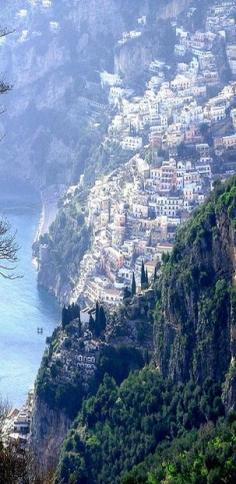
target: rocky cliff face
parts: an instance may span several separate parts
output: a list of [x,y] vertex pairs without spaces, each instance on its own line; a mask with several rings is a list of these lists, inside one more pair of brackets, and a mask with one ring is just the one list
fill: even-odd
[[226,377],[228,388],[226,393],[230,395],[227,401],[228,407],[235,406],[236,402],[233,396],[236,392],[233,388],[234,382],[232,367],[234,363],[236,354],[235,271],[236,267],[235,252],[236,183],[235,179],[227,185],[226,191],[218,190],[179,235],[173,253],[165,266],[160,285],[160,303],[157,304],[155,329],[156,361],[163,375],[170,377],[175,381],[187,382],[190,378],[200,385],[207,378],[211,378],[215,381],[223,383]]
[[187,9],[192,2],[192,0],[171,0],[170,2],[164,3],[166,4],[160,6],[160,10],[157,14],[158,18],[163,20],[177,17],[186,9]]
[[62,412],[57,412],[41,399],[37,397],[34,403],[34,411],[31,425],[33,430],[32,437],[31,435],[32,448],[35,458],[35,469],[38,475],[46,475],[47,471],[54,469],[62,444],[71,424],[71,420]]
[[147,28],[142,32],[142,36],[136,39],[130,39],[123,43],[118,45],[115,51],[115,71],[125,79],[127,83],[137,85],[140,77],[144,75],[150,64],[153,60],[160,57],[166,60],[167,63],[171,63],[174,47],[174,38],[175,40],[174,30],[171,29],[170,24],[171,19],[176,18],[190,5],[192,0],[183,0],[179,1],[173,0],[166,2],[159,0],[158,5],[155,5],[150,2],[146,2],[146,12],[152,20]]

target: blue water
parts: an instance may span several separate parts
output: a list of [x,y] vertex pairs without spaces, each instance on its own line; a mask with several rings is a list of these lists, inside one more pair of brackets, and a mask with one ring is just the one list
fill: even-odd
[[[45,347],[45,338],[51,334],[59,319],[59,309],[54,299],[37,288],[37,275],[36,270],[32,263],[32,244],[40,214],[40,204],[30,191],[24,192],[20,189],[8,192],[0,187],[0,213],[6,216],[15,230],[17,230],[16,239],[19,246],[19,260],[16,271],[24,277],[13,281],[0,278],[0,394],[3,398],[7,398],[12,405],[19,406],[24,402],[28,391],[33,385]],[[43,336],[37,333],[37,327],[43,327]]]

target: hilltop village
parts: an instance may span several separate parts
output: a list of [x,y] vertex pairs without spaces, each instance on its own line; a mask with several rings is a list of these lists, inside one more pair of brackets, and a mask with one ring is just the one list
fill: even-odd
[[[96,301],[112,306],[120,305],[127,287],[130,291],[134,279],[137,292],[141,290],[141,271],[144,263],[148,281],[152,280],[164,254],[172,250],[177,229],[205,199],[214,186],[215,180],[228,178],[235,170],[236,132],[236,28],[235,21],[236,3],[231,0],[205,8],[200,29],[193,29],[195,15],[199,16],[199,11],[192,7],[171,24],[173,52],[168,64],[160,57],[150,62],[145,58],[143,89],[131,86],[116,68],[116,73],[100,72],[101,88],[106,92],[109,102],[110,121],[102,147],[113,146],[115,158],[117,150],[122,160],[110,173],[100,176],[90,190],[86,201],[85,222],[91,234],[91,243],[81,259],[79,270],[72,277],[72,290],[67,301],[80,303],[82,307],[93,306]],[[117,46],[118,50],[138,42],[144,43],[149,26],[147,17],[143,16],[137,19],[137,29],[124,33]],[[80,184],[70,188],[64,197],[63,206],[68,207],[73,199],[84,187],[84,179],[81,175]],[[48,259],[48,244],[43,241],[39,251],[39,269]],[[93,102],[94,108],[105,109],[103,105],[98,106]],[[92,103],[84,98],[82,102]]]

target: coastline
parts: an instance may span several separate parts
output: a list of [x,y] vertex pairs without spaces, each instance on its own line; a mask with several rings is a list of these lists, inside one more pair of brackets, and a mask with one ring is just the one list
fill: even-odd
[[58,212],[58,202],[65,190],[65,187],[61,185],[62,186],[52,186],[45,189],[41,191],[41,213],[38,225],[35,236],[33,242],[34,243],[38,242],[41,236],[45,235],[48,232],[51,225],[55,220]]
[[43,202],[42,201],[41,211],[39,220],[35,235],[33,240],[33,244],[39,241],[40,238],[43,234],[44,227],[45,221],[45,206]]

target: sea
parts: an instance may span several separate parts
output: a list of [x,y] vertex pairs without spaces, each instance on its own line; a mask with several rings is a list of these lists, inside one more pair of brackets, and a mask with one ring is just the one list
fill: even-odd
[[[16,232],[16,240],[19,247],[18,258],[16,273],[20,277],[14,280],[3,279],[0,275],[0,399],[8,400],[9,404],[15,407],[20,407],[25,401],[29,390],[33,388],[35,380],[46,345],[46,338],[51,335],[60,318],[60,309],[54,298],[38,287],[37,282],[37,271],[32,259],[32,246],[39,222],[41,209],[39,196],[27,185],[2,181],[0,185],[0,216],[5,217],[10,223],[12,232]],[[38,328],[42,329],[42,334],[38,334]]]

